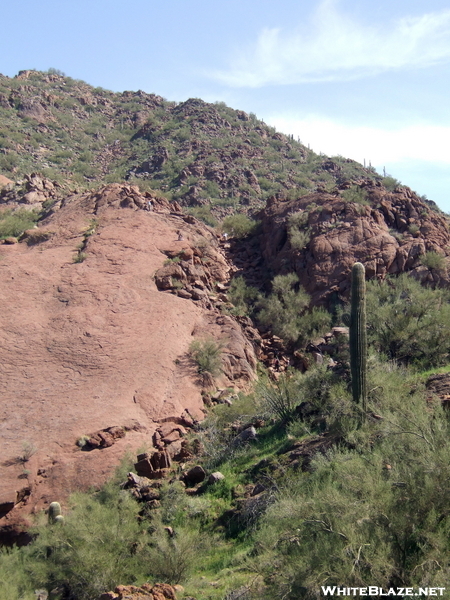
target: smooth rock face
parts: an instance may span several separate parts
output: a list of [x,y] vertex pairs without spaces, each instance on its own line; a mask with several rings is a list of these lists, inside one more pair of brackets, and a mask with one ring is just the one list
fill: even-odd
[[[421,266],[421,257],[427,252],[436,252],[447,259],[450,249],[450,236],[446,219],[434,211],[408,188],[400,188],[393,193],[378,185],[368,181],[362,182],[371,206],[345,201],[341,196],[324,193],[313,193],[295,200],[271,199],[260,215],[263,227],[261,246],[266,268],[276,273],[296,272],[304,289],[311,295],[314,304],[326,304],[334,295],[347,299],[349,292],[351,267],[356,262],[363,262],[368,279],[383,279],[388,275],[396,275],[408,271],[420,280],[436,285],[445,285],[449,283],[449,277],[445,270],[439,271]],[[304,230],[310,238],[303,249],[292,248],[289,238],[289,219],[302,213],[305,219]]]
[[[246,385],[254,376],[255,355],[236,320],[225,321],[206,293],[218,281],[228,281],[230,268],[210,230],[192,217],[189,224],[170,202],[153,197],[153,211],[144,210],[148,198],[134,186],[111,184],[95,192],[63,197],[56,204],[51,215],[35,231],[49,234],[38,244],[29,246],[26,241],[2,246],[0,266],[0,367],[2,463],[0,467],[0,498],[8,497],[23,485],[18,479],[25,466],[16,460],[23,452],[23,443],[36,447],[26,464],[30,492],[11,512],[5,503],[0,528],[18,508],[25,512],[45,508],[53,499],[63,502],[70,492],[102,484],[111,474],[125,452],[145,445],[151,447],[153,434],[159,426],[161,446],[175,444],[174,449],[157,462],[156,454],[150,460],[156,477],[161,475],[174,454],[180,452],[179,441],[188,426],[203,418],[203,404],[196,366],[189,358],[189,347],[193,339],[208,335],[224,340],[224,374],[219,378],[221,387]],[[206,300],[192,301],[158,289],[154,274],[162,269],[169,253],[180,254],[202,271],[189,275],[189,266],[179,267],[186,277],[199,277],[197,284],[205,290]],[[30,176],[29,191],[53,193],[51,182]],[[81,439],[90,440],[91,451],[84,451],[75,444]],[[74,263],[82,244],[84,260]],[[19,204],[21,199],[13,195],[10,205]],[[9,191],[0,201],[8,207]],[[178,241],[178,231],[183,231],[183,241]]]

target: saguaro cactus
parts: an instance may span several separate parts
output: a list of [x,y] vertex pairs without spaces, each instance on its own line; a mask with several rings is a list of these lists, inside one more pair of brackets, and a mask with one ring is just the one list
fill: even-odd
[[367,346],[366,323],[366,314],[365,299],[366,295],[365,270],[364,265],[358,262],[353,265],[352,272],[351,303],[350,326],[350,354],[352,386],[353,400],[360,405],[362,412],[363,420],[367,409]]

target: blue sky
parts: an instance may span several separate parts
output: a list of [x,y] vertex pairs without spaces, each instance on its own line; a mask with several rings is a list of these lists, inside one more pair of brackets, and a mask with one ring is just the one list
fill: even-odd
[[0,72],[11,77],[24,68],[58,68],[68,75],[114,91],[143,89],[180,102],[194,96],[209,101],[224,101],[231,107],[252,112],[285,133],[292,133],[317,152],[348,157],[374,165],[381,173],[384,169],[405,184],[436,201],[443,210],[450,211],[450,101],[450,5],[444,0],[284,0],[280,3],[266,0],[225,0],[215,3],[205,0],[168,0],[164,3],[151,0],[117,0],[39,1],[23,0],[19,3],[7,3],[2,9],[2,35],[0,39]]

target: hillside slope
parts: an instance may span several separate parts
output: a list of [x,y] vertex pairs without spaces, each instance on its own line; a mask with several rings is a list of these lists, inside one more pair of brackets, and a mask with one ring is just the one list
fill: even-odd
[[[215,303],[219,302],[215,286],[228,281],[230,268],[212,231],[193,218],[174,211],[167,201],[152,198],[153,211],[143,210],[150,196],[143,196],[136,187],[112,184],[96,192],[66,197],[39,226],[28,232],[21,243],[1,246],[0,384],[2,399],[1,435],[3,461],[0,467],[0,507],[4,513],[13,503],[33,511],[57,498],[104,481],[127,449],[152,445],[152,436],[160,419],[171,419],[187,413],[192,418],[203,418],[202,385],[188,350],[193,340],[211,336],[223,341],[223,373],[216,381],[217,386],[245,387],[252,378],[256,362],[252,348],[236,321],[221,314]],[[121,427],[128,432],[115,446],[83,453],[75,444],[80,437],[114,426]],[[166,285],[167,291],[158,289],[154,275],[159,273],[159,281],[183,276],[184,290]],[[184,260],[170,261],[167,256],[181,256]]]
[[178,104],[142,91],[115,93],[51,72],[22,71],[14,78],[0,76],[0,150],[0,172],[15,180],[37,170],[52,179],[67,180],[82,188],[93,182],[111,182],[123,180],[137,180],[163,192],[187,206],[211,205],[217,217],[223,216],[239,207],[261,207],[266,199],[277,192],[297,194],[320,189],[330,190],[337,186],[365,178],[382,179],[371,168],[366,169],[354,161],[338,157],[331,159],[316,154],[291,137],[277,132],[253,115],[227,107],[224,103],[209,104],[197,98]]

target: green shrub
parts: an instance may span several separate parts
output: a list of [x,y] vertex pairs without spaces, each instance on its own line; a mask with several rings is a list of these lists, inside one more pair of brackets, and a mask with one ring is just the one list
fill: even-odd
[[260,380],[256,390],[256,394],[262,406],[268,413],[273,415],[283,422],[286,422],[292,418],[294,408],[300,403],[299,392],[299,388],[293,378],[283,375],[275,382]]
[[395,191],[401,184],[401,182],[393,177],[389,175],[388,176],[382,178],[382,183],[387,190],[391,191]]
[[33,227],[38,220],[39,214],[35,211],[31,211],[24,209],[20,209],[13,212],[9,209],[0,213],[0,240],[9,237],[19,237],[24,231]]
[[206,205],[204,206],[194,207],[190,207],[187,211],[198,219],[202,221],[207,225],[211,227],[216,227],[218,223],[217,220],[211,212],[211,207]]
[[420,258],[422,264],[430,269],[434,269],[438,271],[444,271],[446,268],[446,264],[445,257],[433,251],[429,251],[424,254]]
[[311,238],[311,234],[309,230],[304,231],[293,229],[289,230],[289,239],[292,249],[297,250],[301,250],[305,248],[309,243]]
[[253,220],[243,213],[236,213],[236,214],[228,216],[223,220],[221,225],[224,231],[230,235],[237,238],[244,238],[256,232],[259,222]]
[[197,365],[199,375],[207,374],[214,378],[220,374],[222,370],[222,364],[221,357],[223,345],[211,337],[201,340],[195,340],[190,344],[189,351],[191,357]]
[[239,276],[232,279],[228,293],[229,300],[233,303],[236,308],[236,313],[240,315],[252,314],[254,311],[256,303],[260,296],[258,290],[252,286],[248,286],[242,276]]
[[378,383],[376,394],[372,399],[374,411],[384,418],[366,424],[347,438],[350,448],[344,444],[315,455],[308,473],[287,473],[274,504],[269,507],[255,535],[257,553],[251,566],[265,576],[267,587],[263,598],[298,600],[321,599],[320,586],[325,585],[366,586],[372,581],[387,589],[399,581],[406,586],[444,585],[450,571],[442,559],[448,555],[448,536],[450,521],[446,507],[448,500],[447,480],[450,475],[449,421],[444,416],[439,401],[426,405],[426,396],[415,379],[391,363],[378,364],[373,365],[374,383]]
[[357,203],[363,205],[369,205],[370,203],[368,194],[367,190],[357,185],[353,185],[348,189],[342,192],[342,196],[345,201],[350,202]]
[[411,235],[415,235],[420,231],[420,227],[417,224],[413,223],[408,226],[408,231]]
[[383,282],[367,282],[367,328],[369,345],[389,358],[394,359],[406,364],[415,364],[423,369],[442,365],[447,362],[450,351],[450,314],[449,293],[443,290],[435,290],[421,286],[419,282],[404,273],[397,278],[391,278]]
[[277,335],[291,343],[303,344],[312,337],[324,332],[331,325],[331,317],[324,309],[318,308],[308,309],[310,298],[306,292],[298,285],[298,277],[294,272],[286,275],[279,275],[274,278],[272,285],[272,293],[267,297],[261,300],[259,304],[261,309],[258,315],[258,319],[262,325],[270,328]]

